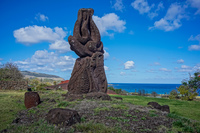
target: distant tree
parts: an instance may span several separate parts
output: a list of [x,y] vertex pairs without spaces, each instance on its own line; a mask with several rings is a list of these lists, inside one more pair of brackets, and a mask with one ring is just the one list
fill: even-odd
[[138,95],[141,96],[142,94],[142,90],[140,88],[138,91]]
[[0,80],[9,81],[16,81],[23,80],[23,76],[18,68],[17,64],[11,63],[9,62],[1,66],[0,67]]
[[156,97],[158,94],[154,91],[150,94],[154,97]]
[[57,82],[55,81],[52,82],[54,83],[52,84],[57,85]]
[[116,89],[112,86],[108,87],[107,89],[112,90],[118,94],[122,94],[123,93],[122,89]]
[[194,76],[190,76],[190,79],[188,81],[186,80],[182,82],[182,85],[178,88],[178,92],[179,91],[181,95],[181,99],[184,100],[193,100],[200,92],[200,72],[198,69],[198,71],[194,73]]
[[177,89],[176,91],[175,89],[171,91],[169,97],[169,99],[178,99],[178,94]]

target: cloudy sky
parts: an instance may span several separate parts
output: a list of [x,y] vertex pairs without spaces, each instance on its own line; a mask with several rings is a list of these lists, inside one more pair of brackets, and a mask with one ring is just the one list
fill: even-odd
[[54,74],[69,80],[77,56],[74,52],[70,50],[69,45],[67,40],[68,36],[73,34],[73,28],[77,17],[77,13],[80,8],[94,8],[94,13],[93,18],[101,34],[101,38],[104,45],[105,55],[105,67],[107,78],[109,83],[181,83],[182,79],[188,78],[189,73],[193,73],[200,68],[200,0],[111,0],[74,0],[74,1],[60,0],[0,0],[0,64],[4,64],[8,62],[16,63],[21,70],[25,70],[50,74]]

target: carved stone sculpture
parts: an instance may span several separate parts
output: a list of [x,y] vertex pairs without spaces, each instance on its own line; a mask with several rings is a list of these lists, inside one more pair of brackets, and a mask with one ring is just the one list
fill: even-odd
[[85,8],[78,10],[78,18],[76,22],[74,27],[73,36],[68,36],[68,41],[70,45],[71,50],[73,50],[80,58],[77,59],[75,63],[74,68],[72,72],[70,80],[68,84],[68,92],[67,97],[73,96],[71,95],[77,95],[74,97],[82,97],[83,94],[92,93],[99,93],[97,92],[106,93],[107,91],[107,81],[104,69],[104,55],[103,44],[101,40],[100,34],[98,29],[92,18],[92,16],[94,12],[94,10],[90,8],[88,9],[83,9]]

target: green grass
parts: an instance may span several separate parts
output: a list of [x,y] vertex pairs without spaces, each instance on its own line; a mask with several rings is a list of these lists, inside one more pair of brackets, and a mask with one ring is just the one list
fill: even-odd
[[122,104],[114,104],[113,103],[112,108],[119,109],[127,110],[129,107],[127,105],[120,103]]
[[109,111],[110,109],[106,107],[99,107],[94,109],[95,115],[99,114],[101,110],[102,111]]
[[[146,116],[139,118],[131,115],[125,110],[129,109],[128,104],[125,103],[130,103],[136,105],[140,105],[147,106],[147,103],[152,101],[157,102],[162,105],[169,105],[171,113],[167,116],[177,120],[173,123],[173,127],[175,131],[188,132],[196,131],[200,131],[200,123],[191,121],[190,119],[200,121],[200,112],[199,114],[200,106],[200,102],[196,101],[190,101],[172,100],[159,98],[155,98],[139,96],[127,96],[111,95],[111,97],[114,96],[122,97],[124,99],[120,102],[116,101],[102,101],[104,102],[108,102],[112,103],[111,108],[118,110],[119,109],[123,109],[124,111],[123,117],[130,117],[131,121],[146,120]],[[0,127],[0,131],[7,128],[11,127],[10,123],[14,120],[18,111],[26,109],[24,105],[24,95],[25,91],[6,91],[0,90]],[[107,127],[103,124],[87,122],[85,118],[82,118],[81,121],[82,123],[74,125],[76,130],[78,131],[91,132],[99,130],[103,132],[122,132],[122,130],[118,128],[112,127],[114,128]],[[54,99],[56,102],[55,107],[63,107],[63,108],[72,106],[76,105],[80,103],[80,101],[67,102],[63,100],[65,99],[60,94],[66,94],[66,91],[45,91],[40,94],[40,98],[48,99]],[[59,132],[59,131],[46,123],[42,120],[40,120],[27,127],[25,126],[19,126],[16,131],[25,131],[30,130],[28,131],[46,132],[42,130],[44,129],[54,132]],[[108,107],[99,107],[94,109],[94,112],[98,114],[101,111],[108,111],[111,109]],[[122,121],[128,123],[129,121],[128,119],[117,117],[108,117],[107,119],[117,120],[118,121]],[[157,117],[156,111],[150,109],[149,116],[153,117]],[[36,113],[35,110],[30,109],[29,113],[32,114]],[[43,109],[43,106],[38,105],[38,108]],[[139,110],[135,110],[135,112],[139,112]],[[37,129],[34,127],[38,127]],[[143,129],[148,130],[149,129]]]
[[91,121],[90,122],[77,124],[75,125],[76,131],[80,132],[89,133],[95,133],[93,132],[98,133],[130,133],[127,131],[122,130],[118,127],[108,127],[101,123],[95,123]]
[[200,106],[200,102],[198,101],[189,101],[175,100],[160,98],[156,98],[140,96],[126,96],[114,95],[110,95],[111,97],[116,96],[121,97],[123,98],[123,102],[125,103],[127,102],[136,105],[140,105],[147,106],[147,103],[152,101],[157,102],[161,105],[169,105],[170,109],[170,112],[172,112],[177,115],[181,116],[195,120],[200,121],[200,112],[199,114]]
[[8,125],[9,124],[14,120],[12,119],[15,119],[17,112],[21,110],[25,109],[24,100],[24,93],[26,92],[20,91],[2,91],[1,89],[0,94],[0,131],[6,128]]
[[25,125],[11,126],[13,125],[9,126],[15,129],[8,132],[15,133],[60,133],[59,129],[57,127],[56,129],[54,125],[50,125],[43,119],[41,119],[29,125]]

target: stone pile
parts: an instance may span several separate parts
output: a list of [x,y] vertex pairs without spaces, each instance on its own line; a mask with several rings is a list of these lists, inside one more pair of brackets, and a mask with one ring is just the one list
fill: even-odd
[[22,89],[26,90],[28,87],[28,82],[26,81],[0,81],[0,90],[18,90]]

